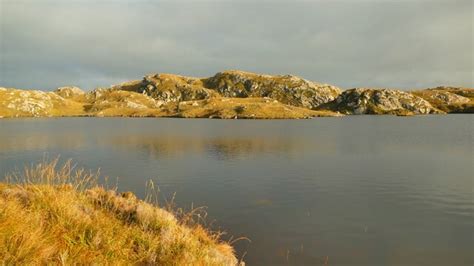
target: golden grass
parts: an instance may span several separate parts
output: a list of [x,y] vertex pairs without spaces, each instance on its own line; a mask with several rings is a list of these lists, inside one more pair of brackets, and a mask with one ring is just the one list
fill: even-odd
[[140,264],[163,265],[235,265],[239,264],[230,245],[220,240],[221,233],[211,232],[192,220],[189,215],[176,215],[183,212],[173,213],[147,201],[139,200],[130,192],[120,194],[115,190],[109,190],[97,184],[97,174],[87,172],[82,169],[76,169],[68,162],[60,168],[55,160],[49,163],[44,163],[26,168],[22,174],[7,176],[5,182],[0,184],[0,262],[7,265],[44,264],[79,264],[120,265]]

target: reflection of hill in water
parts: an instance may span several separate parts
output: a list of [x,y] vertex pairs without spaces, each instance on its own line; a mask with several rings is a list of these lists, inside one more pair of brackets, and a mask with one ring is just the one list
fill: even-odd
[[298,121],[233,121],[191,120],[109,119],[62,119],[28,120],[5,120],[0,122],[0,153],[4,159],[6,155],[12,156],[16,153],[35,151],[58,153],[74,153],[87,156],[98,153],[106,154],[110,152],[140,153],[157,158],[193,156],[207,156],[218,159],[226,160],[269,155],[301,159],[313,156],[358,156],[369,154],[380,156],[403,154],[407,159],[410,155],[414,159],[438,156],[461,156],[458,158],[472,158],[472,149],[465,149],[472,146],[472,129],[470,116],[443,116],[403,119],[395,117],[359,117]]
[[187,154],[200,154],[214,157],[223,160],[243,158],[253,154],[257,155],[262,154],[290,154],[302,151],[306,147],[302,141],[285,138],[272,137],[268,138],[258,137],[227,137],[229,138],[219,137],[212,138],[206,137],[195,137],[185,136],[181,137],[173,136],[148,137],[140,136],[119,136],[110,139],[110,143],[116,146],[120,146],[126,148],[137,148],[145,151],[151,156],[159,158],[164,157],[176,157],[183,156]]
[[86,145],[87,141],[83,133],[68,131],[67,134],[50,134],[43,132],[39,133],[31,131],[29,132],[18,133],[10,136],[3,136],[0,133],[0,152],[21,151],[47,150],[50,149],[63,149],[74,150],[82,148]]

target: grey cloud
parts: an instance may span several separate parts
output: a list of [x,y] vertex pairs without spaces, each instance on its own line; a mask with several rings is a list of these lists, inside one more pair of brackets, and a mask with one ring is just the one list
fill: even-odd
[[91,89],[137,78],[152,72],[167,72],[195,76],[208,76],[225,69],[238,69],[271,74],[296,74],[312,80],[329,83],[346,88],[359,86],[409,88],[443,85],[473,86],[473,5],[471,0],[461,1],[281,1],[75,1],[52,1],[0,0],[0,86],[49,89],[69,84]]

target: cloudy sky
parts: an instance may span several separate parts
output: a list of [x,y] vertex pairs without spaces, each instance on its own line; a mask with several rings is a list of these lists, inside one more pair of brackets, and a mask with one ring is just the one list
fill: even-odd
[[118,0],[0,0],[0,86],[8,87],[50,89],[65,85],[75,85],[88,89],[140,78],[146,73],[163,72],[195,76],[209,76],[221,70],[235,69],[274,74],[295,74],[311,80],[337,85],[343,88],[358,87],[421,88],[439,85],[473,86],[474,9],[472,0],[324,0],[306,1],[222,0],[206,1],[176,0],[172,1]]

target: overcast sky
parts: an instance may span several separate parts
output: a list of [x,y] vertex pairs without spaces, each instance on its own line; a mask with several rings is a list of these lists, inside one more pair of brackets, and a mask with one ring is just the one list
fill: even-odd
[[0,86],[8,87],[50,89],[65,85],[75,85],[88,89],[140,78],[147,73],[163,72],[195,76],[210,76],[221,70],[234,69],[273,74],[293,74],[315,81],[333,84],[342,88],[363,87],[420,88],[440,85],[473,86],[473,41],[474,8],[472,0],[373,0],[265,1],[259,0],[239,1],[235,0],[207,1],[73,0],[0,0]]

